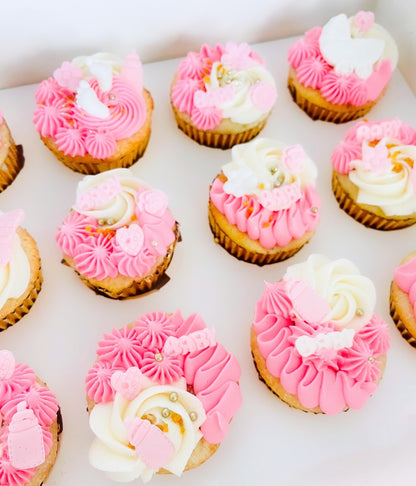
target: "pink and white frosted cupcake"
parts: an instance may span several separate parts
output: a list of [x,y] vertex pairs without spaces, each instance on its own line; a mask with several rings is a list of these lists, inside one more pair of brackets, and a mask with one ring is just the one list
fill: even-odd
[[361,11],[349,18],[343,13],[332,18],[322,27],[316,27],[306,32],[304,36],[289,48],[288,59],[290,66],[288,81],[288,87],[294,100],[312,119],[343,123],[362,117],[376,104],[383,95],[398,61],[398,52],[396,44],[388,32],[374,21],[374,13]]
[[111,54],[105,53],[98,53],[91,56],[81,56],[62,64],[51,77],[41,83],[36,92],[37,107],[33,119],[36,128],[45,144],[59,160],[74,171],[86,174],[95,174],[106,170],[129,167],[143,155],[150,137],[153,102],[150,92],[143,87],[142,65],[136,53],[132,52],[123,60]]
[[264,60],[245,43],[238,44],[229,41],[226,45],[218,44],[213,47],[204,44],[198,53],[190,52],[180,63],[171,86],[171,103],[178,126],[182,131],[202,145],[225,149],[239,143],[243,143],[255,137],[264,127],[277,98],[277,93],[273,77],[266,67]]
[[284,260],[292,256],[302,248],[312,237],[319,221],[321,201],[315,187],[317,172],[316,166],[300,145],[288,145],[270,139],[258,138],[248,143],[234,146],[231,152],[231,161],[222,167],[222,171],[214,180],[210,188],[208,209],[209,221],[215,240],[232,255],[239,259],[260,265],[269,264]]
[[357,221],[368,227],[381,230],[393,230],[407,227],[416,223],[416,181],[415,177],[416,151],[416,130],[407,124],[397,119],[373,122],[361,121],[348,130],[343,141],[338,144],[332,154],[332,189],[341,208]]
[[11,486],[38,486],[43,484],[55,462],[59,446],[60,435],[62,431],[62,420],[58,403],[53,393],[36,376],[34,371],[25,364],[17,363],[12,353],[7,350],[0,350],[0,422],[1,426],[0,441],[0,484]]
[[85,284],[100,294],[119,299],[135,296],[161,286],[169,280],[165,272],[172,258],[175,246],[179,238],[178,224],[168,208],[168,198],[164,192],[150,188],[147,184],[135,177],[129,169],[115,169],[92,176],[87,176],[78,183],[76,201],[71,211],[58,230],[56,240],[63,253],[63,262],[73,268]]
[[263,294],[257,303],[251,333],[251,348],[260,379],[280,398],[294,408],[315,413],[336,414],[349,408],[361,409],[377,389],[385,367],[386,355],[390,345],[390,338],[386,324],[381,317],[374,313],[376,294],[374,286],[370,279],[361,275],[353,263],[346,259],[330,260],[323,256],[314,254],[304,262],[289,267],[281,280],[276,283],[267,283]]
[[86,387],[90,426],[95,437],[90,449],[89,459],[93,467],[103,471],[113,480],[127,482],[140,478],[146,483],[157,473],[170,473],[180,476],[183,471],[196,467],[208,459],[216,450],[227,434],[230,422],[241,404],[241,395],[238,382],[240,378],[240,367],[235,357],[216,341],[213,329],[207,328],[202,318],[196,314],[184,319],[178,311],[173,314],[158,312],[145,314],[136,321],[120,329],[115,329],[98,343],[96,362],[86,376]]

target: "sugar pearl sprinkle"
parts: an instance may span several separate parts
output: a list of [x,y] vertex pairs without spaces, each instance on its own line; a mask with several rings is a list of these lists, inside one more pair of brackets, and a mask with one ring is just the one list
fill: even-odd
[[171,392],[169,395],[169,400],[173,402],[176,402],[178,399],[178,394],[175,392]]
[[192,421],[196,421],[198,417],[198,416],[197,412],[193,411],[191,411],[190,413],[189,411],[189,416],[191,420]]
[[314,206],[311,208],[311,212],[315,214],[318,213],[319,210],[318,207]]
[[357,308],[356,311],[356,315],[360,317],[364,315],[364,310],[361,308]]
[[161,410],[161,414],[163,418],[168,418],[170,415],[170,410],[168,408],[164,408]]
[[163,359],[163,355],[161,353],[157,353],[154,355],[154,359],[158,362],[161,362]]

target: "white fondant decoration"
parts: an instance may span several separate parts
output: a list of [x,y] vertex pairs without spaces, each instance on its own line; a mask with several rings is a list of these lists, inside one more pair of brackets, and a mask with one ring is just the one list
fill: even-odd
[[373,66],[381,57],[384,50],[384,40],[371,38],[352,38],[350,22],[345,14],[339,14],[329,20],[327,24],[323,27],[319,42],[322,55],[328,63],[334,66],[335,72],[344,75],[348,75],[354,72],[361,78],[366,79],[372,74]]
[[112,68],[111,64],[94,60],[91,58],[87,58],[86,62],[89,69],[92,75],[96,77],[101,90],[105,91],[109,91],[112,86]]
[[319,334],[314,337],[306,336],[302,336],[297,339],[295,343],[295,347],[301,356],[307,357],[318,352],[322,349],[329,349],[338,350],[343,348],[352,346],[355,333],[354,329],[344,329],[341,331],[336,331],[325,334]]
[[91,87],[87,81],[81,79],[79,86],[76,97],[76,102],[79,107],[83,109],[88,113],[99,118],[105,119],[109,116],[110,112],[107,106],[99,100],[95,91]]

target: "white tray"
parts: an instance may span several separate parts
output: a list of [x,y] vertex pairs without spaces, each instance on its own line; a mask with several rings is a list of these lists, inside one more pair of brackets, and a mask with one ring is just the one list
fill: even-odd
[[[85,398],[84,381],[87,371],[94,361],[97,343],[104,333],[133,321],[146,312],[180,310],[185,317],[197,311],[210,327],[216,327],[218,340],[239,359],[242,370],[241,384],[243,404],[230,425],[229,433],[214,456],[197,469],[184,473],[180,479],[172,476],[154,477],[151,485],[262,485],[274,483],[282,485],[367,485],[414,484],[412,464],[416,431],[416,352],[399,334],[389,316],[389,286],[394,269],[405,255],[416,248],[416,226],[393,232],[381,232],[363,227],[339,209],[330,187],[330,153],[352,123],[340,125],[312,121],[293,102],[286,86],[288,66],[286,55],[294,37],[253,46],[265,59],[277,82],[279,99],[261,136],[270,137],[292,144],[301,143],[319,168],[318,189],[322,199],[322,214],[316,233],[309,244],[290,260],[261,268],[235,259],[213,241],[207,219],[207,205],[209,185],[224,163],[229,162],[230,152],[203,147],[186,137],[176,126],[169,102],[169,86],[179,59],[144,65],[144,84],[152,93],[155,105],[151,139],[145,155],[132,169],[136,175],[168,193],[172,212],[180,223],[182,242],[178,244],[168,272],[171,279],[161,290],[127,301],[115,301],[99,296],[82,284],[73,271],[61,264],[61,254],[55,242],[56,230],[74,202],[76,184],[83,177],[62,165],[43,145],[32,123],[36,84],[0,91],[0,106],[17,142],[23,145],[26,159],[25,166],[11,186],[0,194],[0,210],[23,208],[27,214],[24,225],[37,240],[42,259],[44,279],[43,288],[33,308],[18,324],[0,334],[0,348],[10,349],[19,361],[26,362],[45,380],[58,397],[63,412],[64,428],[59,456],[47,482],[48,486],[72,486],[76,484],[104,486],[115,484],[88,464],[88,449],[93,437],[89,429]],[[279,280],[288,265],[305,260],[310,253],[321,253],[333,258],[346,257],[355,262],[363,274],[373,279],[378,292],[377,311],[388,323],[392,338],[385,375],[378,390],[361,411],[352,410],[335,416],[314,415],[291,409],[270,392],[258,379],[251,357],[249,335],[255,303],[263,291],[264,281]],[[416,127],[416,100],[400,73],[395,72],[386,95],[367,117],[371,120],[398,117]]]

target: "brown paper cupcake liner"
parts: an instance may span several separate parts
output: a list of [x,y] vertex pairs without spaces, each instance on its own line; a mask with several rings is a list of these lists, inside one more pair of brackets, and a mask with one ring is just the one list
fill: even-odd
[[176,237],[174,241],[167,249],[165,257],[159,265],[150,273],[139,280],[133,280],[129,286],[116,291],[104,286],[100,286],[98,280],[92,281],[87,277],[79,273],[73,266],[64,259],[63,258],[62,263],[71,266],[85,285],[92,289],[96,293],[113,299],[117,299],[121,300],[136,296],[163,287],[170,279],[165,273],[172,259],[176,244],[181,238],[178,224],[176,224],[175,233]]
[[0,331],[4,330],[13,325],[20,320],[23,316],[27,314],[34,303],[40,291],[42,286],[43,278],[41,268],[39,268],[37,277],[32,287],[27,295],[21,304],[12,312],[7,315],[0,320]]
[[214,236],[215,242],[219,244],[229,253],[238,259],[261,266],[279,262],[288,259],[297,253],[304,245],[304,244],[289,250],[284,250],[274,253],[260,253],[248,250],[235,243],[221,228],[215,220],[210,210],[209,213],[209,221],[211,230]]
[[199,144],[213,148],[228,149],[235,145],[247,142],[255,137],[265,126],[267,119],[264,120],[256,126],[250,129],[236,133],[221,133],[199,130],[193,125],[182,119],[177,111],[173,106],[173,108],[178,127],[188,136]]
[[291,79],[289,77],[288,87],[294,101],[308,116],[314,120],[318,120],[336,123],[337,124],[345,123],[365,116],[371,109],[374,105],[374,103],[368,103],[363,107],[340,111],[331,110],[313,103],[307,99],[298,92]]
[[53,152],[57,159],[61,161],[67,167],[76,172],[88,175],[94,175],[109,170],[119,168],[127,168],[132,166],[138,159],[142,157],[147,147],[150,137],[150,132],[148,136],[129,153],[117,159],[111,160],[77,160],[66,155],[62,151],[58,150],[54,143],[49,143],[48,139],[40,136],[45,145]]
[[23,147],[20,145],[15,145],[15,144],[12,138],[10,138],[11,144],[6,158],[0,168],[0,192],[6,188],[13,182],[20,171],[24,167],[24,162]]
[[332,188],[336,199],[341,209],[342,209],[351,217],[365,226],[368,227],[379,230],[386,231],[394,230],[408,227],[416,223],[414,219],[410,218],[397,220],[384,218],[368,211],[362,208],[344,191],[335,174],[332,175]]
[[416,339],[409,331],[401,319],[394,302],[391,298],[390,300],[390,314],[397,329],[398,329],[402,336],[411,346],[416,348]]

